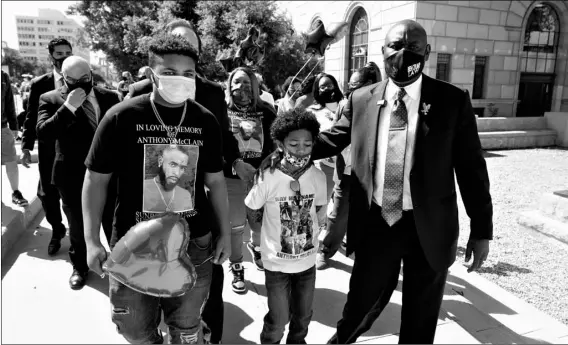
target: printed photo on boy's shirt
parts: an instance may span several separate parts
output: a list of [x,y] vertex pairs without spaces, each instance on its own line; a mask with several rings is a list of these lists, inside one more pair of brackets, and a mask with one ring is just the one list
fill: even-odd
[[279,202],[280,206],[281,234],[280,233],[281,243],[281,253],[295,255],[299,255],[314,248],[313,239],[313,221],[310,212],[314,199],[302,197],[303,198],[294,197],[293,200]]
[[186,212],[194,209],[195,191],[195,184],[199,154],[199,147],[191,145],[147,144],[144,147],[145,154],[144,163],[143,204],[142,211],[152,213],[175,212]]

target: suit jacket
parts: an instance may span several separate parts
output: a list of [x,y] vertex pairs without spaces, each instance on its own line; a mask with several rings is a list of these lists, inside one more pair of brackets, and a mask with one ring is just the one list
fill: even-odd
[[[26,118],[24,122],[22,138],[22,149],[26,149],[33,150],[36,139],[38,139],[36,131],[36,127],[38,119],[38,111],[40,96],[47,92],[51,91],[55,89],[53,72],[48,73],[33,79],[30,84],[30,90],[29,101],[27,109]],[[45,150],[50,150],[51,154],[53,155],[54,150],[51,145],[46,145]]]
[[[449,84],[423,75],[413,167],[410,173],[410,185],[414,217],[420,242],[429,263],[436,270],[446,269],[455,261],[459,228],[457,199],[454,177],[455,172],[466,211],[471,220],[471,239],[492,239],[493,228],[492,219],[492,202],[489,190],[489,178],[477,130],[476,121],[472,108],[469,93]],[[351,142],[352,159],[351,186],[347,252],[351,253],[358,247],[361,231],[380,231],[368,226],[371,217],[381,217],[380,214],[370,214],[372,199],[377,150],[378,122],[388,80],[356,90],[351,94],[339,120],[331,130],[321,133],[314,147],[313,158],[317,159],[338,154]]]
[[[65,184],[72,183],[79,181],[82,183],[86,169],[84,162],[90,149],[95,132],[81,106],[73,113],[64,105],[67,87],[63,87],[41,95],[38,113],[37,132],[40,140],[56,140],[55,146],[56,154],[53,169],[52,183],[59,187]],[[115,92],[94,86],[93,90],[100,109],[99,123],[106,111],[119,102],[119,97]]]
[[[216,83],[196,75],[196,90],[195,101],[200,104],[212,113],[217,119],[223,131],[223,151],[225,166],[231,166],[236,159],[240,157],[240,152],[238,147],[238,143],[229,127],[229,120],[227,112],[227,105],[225,99],[225,94],[222,87]],[[128,96],[134,97],[152,92],[153,90],[151,79],[145,79],[131,85],[131,92]],[[231,167],[225,169],[225,172],[231,172]]]

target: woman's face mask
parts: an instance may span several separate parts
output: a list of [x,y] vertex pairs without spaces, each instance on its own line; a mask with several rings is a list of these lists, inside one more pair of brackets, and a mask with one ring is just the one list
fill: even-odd
[[251,81],[249,77],[246,73],[242,71],[237,71],[234,75],[231,81],[231,96],[234,102],[239,105],[249,105],[252,101],[252,88]]
[[182,76],[167,76],[165,75],[157,76],[156,72],[152,70],[154,76],[158,81],[158,91],[161,97],[170,104],[179,104],[184,102],[188,99],[195,99],[195,92],[196,90],[195,79]]
[[320,79],[318,87],[319,87],[319,94],[324,104],[325,103],[332,103],[333,101],[335,88],[333,83],[331,79],[327,77],[324,77]]

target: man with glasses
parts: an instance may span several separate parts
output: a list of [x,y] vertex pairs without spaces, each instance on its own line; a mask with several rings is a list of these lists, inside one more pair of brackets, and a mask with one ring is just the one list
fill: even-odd
[[[92,72],[88,62],[79,56],[72,56],[65,60],[62,66],[62,73],[64,86],[42,95],[39,104],[37,126],[37,134],[40,140],[57,142],[52,181],[61,195],[64,211],[69,223],[71,245],[69,251],[70,260],[73,266],[73,272],[69,281],[70,287],[75,290],[81,289],[85,285],[89,269],[86,260],[86,246],[84,236],[81,196],[83,180],[86,170],[84,163],[90,148],[97,127],[107,110],[119,102],[119,97],[115,92],[94,86]],[[112,206],[106,209],[106,219],[112,216]],[[108,222],[104,222],[105,233],[110,233]],[[114,197],[108,205],[113,205]]]
[[52,169],[55,156],[55,142],[51,140],[44,140],[37,137],[36,128],[38,117],[38,110],[40,95],[63,86],[61,71],[63,61],[72,54],[72,46],[66,39],[56,38],[48,43],[49,59],[53,66],[53,71],[32,80],[30,86],[30,91],[26,117],[24,122],[21,146],[22,150],[21,159],[23,167],[29,168],[31,163],[31,152],[34,148],[36,139],[38,139],[38,163],[40,176],[37,194],[42,203],[46,218],[52,228],[52,237],[48,247],[48,255],[55,255],[61,247],[60,240],[65,237],[66,229],[62,223],[62,219],[59,193],[56,188],[51,182]]

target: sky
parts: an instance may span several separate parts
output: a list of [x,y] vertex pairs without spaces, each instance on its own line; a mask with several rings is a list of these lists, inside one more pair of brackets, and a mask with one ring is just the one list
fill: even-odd
[[[38,8],[47,8],[59,10],[64,14],[70,5],[75,3],[78,1],[7,1],[1,0],[2,29],[1,34],[2,41],[7,41],[9,48],[18,49],[18,42],[15,15],[19,15],[38,16]],[[82,20],[80,16],[67,16],[67,17],[75,20],[78,24],[82,24]]]

